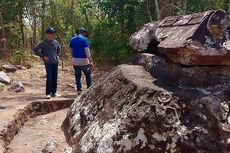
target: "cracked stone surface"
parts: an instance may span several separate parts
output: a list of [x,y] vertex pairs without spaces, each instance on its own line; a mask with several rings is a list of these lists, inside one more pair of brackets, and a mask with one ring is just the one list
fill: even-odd
[[130,39],[130,45],[138,52],[146,52],[156,54],[166,58],[174,63],[185,65],[230,65],[230,28],[227,21],[227,14],[220,10],[212,10],[204,12],[196,13],[188,15],[180,16],[170,16],[163,19],[163,20],[151,22],[145,25],[137,32],[132,35]]
[[176,153],[180,152],[185,153],[194,153],[198,152],[205,153],[215,152],[222,153],[226,153],[230,151],[230,114],[229,116],[230,94],[228,89],[216,93],[214,88],[210,88],[210,94],[208,95],[198,89],[190,88],[171,87],[166,84],[162,85],[157,79],[152,77],[142,66],[136,65],[121,65],[113,69],[111,73],[103,77],[98,81],[89,90],[73,103],[67,114],[66,118],[62,125],[66,137],[69,144],[74,148],[74,152],[81,153],[111,153],[115,152],[120,153],[166,153],[164,152]]

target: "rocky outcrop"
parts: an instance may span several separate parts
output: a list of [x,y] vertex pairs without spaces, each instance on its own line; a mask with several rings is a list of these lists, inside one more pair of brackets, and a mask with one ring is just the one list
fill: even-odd
[[[168,152],[173,153],[194,153],[198,152],[205,153],[209,153],[213,152],[224,153],[230,152],[230,118],[229,114],[230,96],[229,90],[225,90],[216,92],[214,88],[210,88],[210,94],[208,95],[199,90],[190,88],[184,89],[178,87],[174,87],[164,84],[151,76],[142,66],[126,65],[120,65],[114,69],[111,73],[103,77],[92,87],[84,94],[73,103],[62,126],[69,144],[74,147],[75,153],[163,153]],[[152,62],[145,63],[146,67],[151,69]]]
[[210,11],[198,13],[182,16],[173,16],[167,17],[161,21],[153,22],[147,24],[139,31],[132,35],[130,39],[130,44],[136,51],[141,52],[145,52],[157,54],[162,56],[175,63],[183,65],[230,65],[230,28],[227,21],[227,14],[222,11],[218,10],[216,11]]
[[156,55],[147,53],[140,53],[135,55],[133,59],[132,64],[141,65],[155,78],[163,85],[184,88],[193,88],[197,90],[203,91],[204,93],[209,94],[210,93],[209,88],[212,89],[216,88],[214,89],[217,91],[222,91],[227,89],[230,84],[230,66],[203,66],[183,67],[180,65],[169,62],[165,59]]
[[172,153],[230,153],[230,147],[230,57],[229,36],[230,30],[227,24],[226,15],[224,11],[208,11],[184,16],[168,17],[160,21],[149,23],[131,37],[130,42],[131,46],[139,53],[135,56],[131,65],[121,65],[113,69],[111,73],[104,76],[98,81],[85,93],[73,103],[62,126],[69,144],[74,148],[74,152],[79,153]]
[[9,64],[6,64],[2,66],[1,69],[8,73],[10,72],[14,72],[17,71],[17,67],[13,65]]
[[11,83],[11,81],[9,77],[5,72],[1,71],[0,72],[0,83],[2,83],[7,84],[7,85]]

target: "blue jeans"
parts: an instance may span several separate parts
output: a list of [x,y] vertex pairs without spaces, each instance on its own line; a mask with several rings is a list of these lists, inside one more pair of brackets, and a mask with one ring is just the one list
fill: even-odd
[[77,89],[77,91],[82,91],[81,78],[82,70],[86,78],[87,87],[88,89],[91,85],[91,80],[92,82],[91,77],[91,72],[89,66],[90,65],[85,65],[87,66],[74,66],[75,73],[75,77]]
[[51,94],[56,94],[57,88],[57,84],[58,68],[58,64],[46,64],[45,67],[47,76],[46,74],[46,95]]

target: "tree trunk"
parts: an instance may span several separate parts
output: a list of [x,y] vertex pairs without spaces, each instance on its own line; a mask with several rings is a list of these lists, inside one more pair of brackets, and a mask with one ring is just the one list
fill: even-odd
[[36,43],[36,32],[37,28],[36,13],[36,8],[35,3],[33,0],[32,13],[33,20],[32,27],[33,34],[32,41],[32,47],[34,47]]
[[73,31],[76,30],[76,22],[74,12],[75,1],[73,0],[71,0],[71,6],[72,20],[72,25]]
[[[41,21],[42,19],[41,23],[42,21],[41,25],[42,23],[41,36],[41,40],[44,39],[45,23],[44,19],[45,20],[44,14],[43,13],[42,17]],[[42,0],[42,12],[45,12],[45,3],[46,5],[45,1],[46,0]]]
[[184,3],[184,15],[188,14],[187,13],[187,4],[188,0],[185,0]]
[[160,18],[160,10],[158,2],[158,0],[154,0],[155,2],[156,10],[158,21]]
[[146,0],[146,8],[150,21],[152,21],[153,20],[151,15],[150,6],[150,0]]
[[225,12],[228,14],[229,4],[229,0],[225,0],[224,7]]
[[0,21],[2,32],[2,39],[0,41],[1,42],[3,43],[3,54],[4,56],[7,50],[6,38],[4,24],[2,13],[1,11],[0,14]]
[[172,9],[171,5],[172,7],[171,2],[172,0],[155,0],[155,4],[156,2],[157,1],[159,8],[159,10],[160,14],[159,12],[160,19],[162,19],[166,17],[171,15],[172,11]]
[[23,11],[21,11],[19,15],[20,21],[20,28],[21,38],[22,44],[20,44],[24,47],[25,47],[25,43],[24,30],[23,17]]
[[50,3],[51,17],[51,25],[54,26],[55,26],[55,21],[57,21],[58,20],[56,14],[57,10],[56,12],[56,7],[54,1],[52,0],[49,1]]

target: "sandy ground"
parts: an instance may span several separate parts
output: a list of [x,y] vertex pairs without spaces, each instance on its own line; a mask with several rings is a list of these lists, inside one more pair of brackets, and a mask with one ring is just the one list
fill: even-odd
[[32,119],[24,125],[24,126],[20,131],[15,137],[11,143],[9,147],[9,152],[14,153],[41,153],[45,146],[51,142],[55,143],[56,152],[63,153],[67,150],[69,149],[67,144],[66,144],[64,136],[62,131],[61,130],[61,124],[64,119],[66,115],[67,109],[63,110],[52,113],[45,115],[40,116],[36,118]]
[[[23,70],[18,70],[14,73],[9,73],[10,79],[11,77],[12,82],[11,84],[19,83],[20,82],[24,84],[25,88],[25,92],[15,93],[6,89],[10,86],[6,86],[4,90],[0,92],[0,131],[14,118],[14,114],[16,113],[18,109],[22,109],[23,108],[30,103],[37,100],[44,99],[45,97],[45,75],[46,77],[44,66],[41,62],[36,62],[31,69]],[[66,97],[71,96],[77,96],[77,95],[75,91],[75,83],[74,76],[72,68],[72,66],[66,66],[64,70],[61,70],[60,66],[59,68],[58,87],[58,94],[59,94]]]

